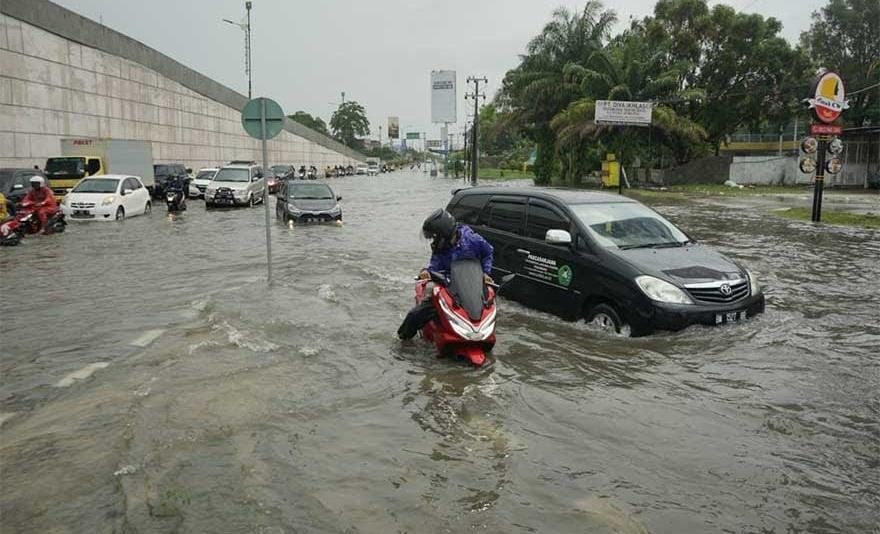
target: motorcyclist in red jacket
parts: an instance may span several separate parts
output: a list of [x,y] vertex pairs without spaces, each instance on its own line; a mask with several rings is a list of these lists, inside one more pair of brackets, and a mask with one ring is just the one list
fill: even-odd
[[51,189],[45,185],[45,181],[43,177],[35,175],[31,177],[29,181],[31,188],[22,201],[22,204],[32,203],[39,221],[41,230],[45,233],[48,219],[58,211],[58,206]]

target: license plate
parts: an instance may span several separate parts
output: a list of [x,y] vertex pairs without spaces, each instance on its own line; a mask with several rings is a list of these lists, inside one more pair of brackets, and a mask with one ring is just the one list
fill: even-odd
[[747,317],[747,311],[736,311],[734,312],[719,313],[715,315],[715,325],[739,322],[745,320]]

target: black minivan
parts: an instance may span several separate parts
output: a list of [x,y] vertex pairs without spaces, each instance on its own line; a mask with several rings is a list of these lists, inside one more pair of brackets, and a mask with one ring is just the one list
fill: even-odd
[[546,188],[475,187],[454,191],[447,208],[459,222],[467,224],[491,243],[495,250],[493,275],[497,278],[516,273],[505,290],[506,295],[530,307],[552,313],[571,321],[583,319],[609,331],[646,335],[658,330],[679,330],[693,324],[714,325],[736,322],[763,312],[765,300],[757,280],[748,270],[709,247],[696,242],[652,209],[627,197],[599,192]]

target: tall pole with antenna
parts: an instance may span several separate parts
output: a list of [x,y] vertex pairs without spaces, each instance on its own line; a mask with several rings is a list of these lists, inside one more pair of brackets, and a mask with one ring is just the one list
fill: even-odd
[[225,22],[237,26],[245,32],[245,72],[248,78],[248,100],[252,100],[252,70],[251,47],[251,16],[252,2],[249,0],[245,2],[246,12],[246,23],[237,23],[228,19],[221,19]]

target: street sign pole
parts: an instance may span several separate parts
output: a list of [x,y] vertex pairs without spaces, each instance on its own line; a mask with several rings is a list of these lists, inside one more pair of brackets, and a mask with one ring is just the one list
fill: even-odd
[[269,172],[268,157],[266,118],[266,99],[261,99],[261,125],[263,172],[263,202],[265,218],[267,256],[267,282],[271,285],[272,277],[271,227],[270,223],[268,181],[266,178],[265,173]]
[[272,278],[271,230],[270,224],[268,184],[266,178],[266,174],[269,170],[268,162],[268,140],[278,135],[283,129],[285,117],[281,108],[276,101],[261,97],[257,97],[248,101],[242,111],[242,126],[251,137],[261,140],[263,166],[262,173],[263,185],[262,200],[264,207],[266,231],[267,266],[267,281],[271,284]]
[[823,198],[825,168],[826,164],[827,137],[819,137],[817,153],[816,172],[814,186],[814,193],[811,218],[812,222],[821,222],[822,196]]

